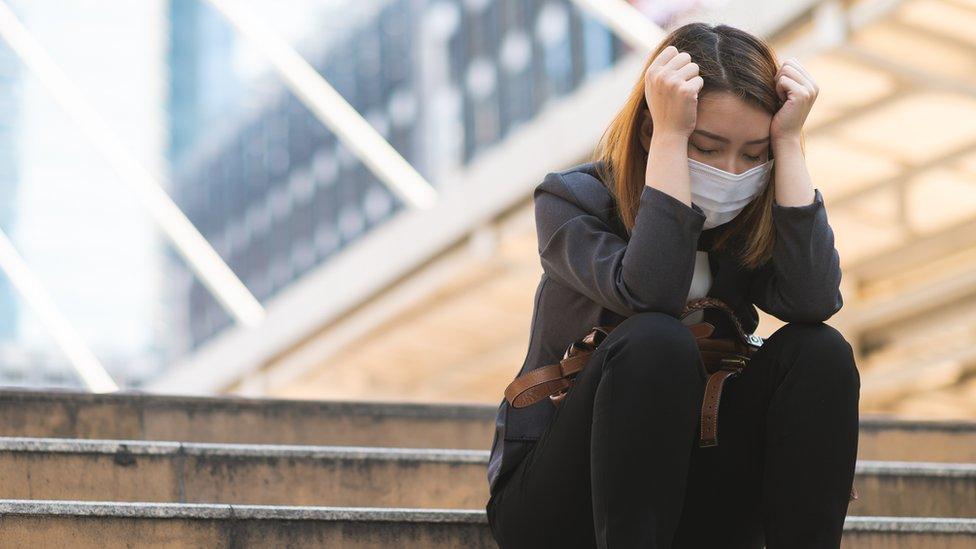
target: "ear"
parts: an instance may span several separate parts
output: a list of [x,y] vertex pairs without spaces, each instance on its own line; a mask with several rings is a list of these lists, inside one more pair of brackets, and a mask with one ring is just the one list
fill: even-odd
[[639,127],[639,138],[645,153],[648,153],[651,139],[651,123],[650,125],[651,118],[649,112],[645,111],[641,118],[641,121]]

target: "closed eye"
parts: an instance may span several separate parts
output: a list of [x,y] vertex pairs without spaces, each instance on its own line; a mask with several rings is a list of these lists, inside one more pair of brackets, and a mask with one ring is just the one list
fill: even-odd
[[[691,145],[700,152],[706,155],[708,155],[718,152],[714,149],[704,149],[694,144]],[[747,159],[752,162],[756,162],[760,161],[760,156],[756,155],[756,156],[745,154],[744,155]]]

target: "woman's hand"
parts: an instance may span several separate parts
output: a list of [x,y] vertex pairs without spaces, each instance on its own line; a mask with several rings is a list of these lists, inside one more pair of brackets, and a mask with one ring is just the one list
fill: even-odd
[[783,62],[775,78],[777,95],[785,102],[773,117],[770,127],[770,134],[773,141],[798,138],[801,130],[817,96],[819,88],[808,71],[803,67],[795,57],[790,57]]
[[688,137],[695,129],[697,116],[698,96],[704,82],[699,73],[699,66],[691,61],[691,56],[686,52],[680,52],[672,44],[661,51],[649,66],[645,74],[645,97],[650,111],[654,134],[665,133]]

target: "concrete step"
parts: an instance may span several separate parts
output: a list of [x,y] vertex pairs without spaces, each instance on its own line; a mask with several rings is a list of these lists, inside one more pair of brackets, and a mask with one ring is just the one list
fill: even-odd
[[865,517],[847,516],[845,523],[841,549],[957,549],[970,548],[976,545],[976,519],[869,516]]
[[[496,547],[483,510],[392,509],[247,505],[88,502],[2,500],[0,504],[0,528],[4,533],[4,540],[15,546],[63,547],[65,539],[70,539],[72,549],[103,548],[108,538],[121,547],[179,543],[183,546],[229,547],[246,546],[325,546],[371,548],[457,548]],[[843,549],[970,549],[976,542],[976,519],[932,519],[885,517],[847,517],[842,545]]]
[[168,396],[128,392],[96,394],[46,389],[42,391],[3,389],[0,393],[0,436],[132,440],[175,440],[191,442],[289,444],[485,449],[491,445],[495,406],[347,401],[312,401],[231,397]]
[[[483,509],[488,499],[486,475],[488,451],[352,447],[214,444],[149,441],[110,441],[71,439],[0,438],[0,498],[177,502]],[[856,467],[856,485],[860,498],[850,504],[849,515],[976,517],[976,464],[862,461]]]
[[151,441],[109,441],[76,439],[0,438],[0,499],[26,499],[225,503],[283,505],[317,505],[484,509],[488,499],[486,472],[487,451],[356,447],[216,444]]
[[903,419],[884,415],[861,414],[858,444],[858,458],[866,460],[884,460],[976,463],[976,421]]
[[[176,440],[194,442],[291,444],[431,448],[487,449],[492,442],[495,405],[348,402],[344,401],[314,401],[209,397],[166,396],[135,393],[94,394],[52,390],[0,390],[0,436],[146,440]],[[976,463],[976,422],[903,420],[887,416],[862,415],[858,459]]]
[[876,461],[860,460],[855,465],[855,484],[860,498],[849,505],[849,514],[858,515],[915,516],[930,517],[976,517],[976,464],[956,464],[932,462],[896,461]]
[[72,549],[104,549],[107,540],[112,540],[113,547],[344,547],[385,549],[498,548],[489,530],[485,511],[311,507],[250,505],[88,502],[7,500],[0,502],[0,527],[5,547],[64,547],[67,539]]

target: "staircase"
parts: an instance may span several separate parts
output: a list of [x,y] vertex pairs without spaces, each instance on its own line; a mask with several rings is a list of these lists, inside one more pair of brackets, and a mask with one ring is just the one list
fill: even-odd
[[[486,469],[495,406],[327,402],[160,396],[136,393],[100,395],[73,392],[0,390],[0,472],[0,530],[4,546],[103,547],[110,545],[222,546],[495,547],[483,510],[488,497]],[[844,548],[968,548],[976,546],[976,423],[903,421],[863,415],[856,482],[859,499],[851,502],[843,543]]]

